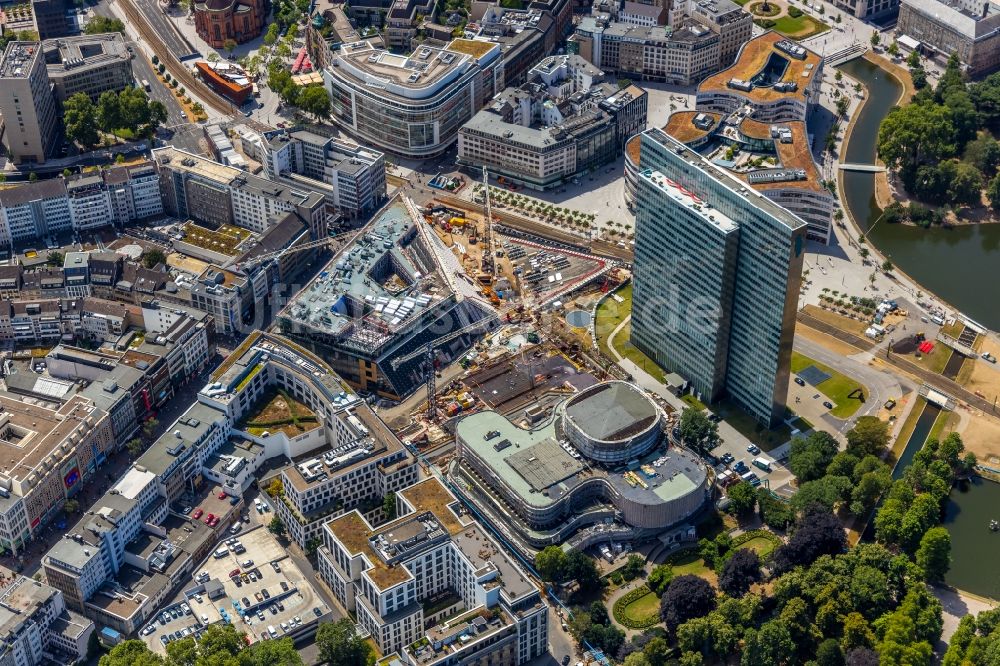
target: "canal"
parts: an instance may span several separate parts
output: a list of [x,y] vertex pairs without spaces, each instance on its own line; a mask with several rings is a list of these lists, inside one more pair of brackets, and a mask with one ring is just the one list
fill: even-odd
[[[912,225],[876,224],[869,240],[898,267],[927,289],[990,329],[1000,330],[1000,308],[992,307],[1000,298],[1000,282],[992,278],[1000,261],[1000,224],[974,225],[951,228],[923,229]],[[896,104],[902,91],[901,84],[876,65],[860,57],[841,65],[840,69],[866,86],[869,98],[857,120],[842,162],[874,164],[879,123]],[[845,203],[861,229],[869,229],[882,213],[875,201],[873,174],[845,171],[843,185]]]

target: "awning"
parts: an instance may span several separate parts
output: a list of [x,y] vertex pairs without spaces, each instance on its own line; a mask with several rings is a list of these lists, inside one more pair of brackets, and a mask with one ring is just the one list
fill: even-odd
[[921,43],[915,39],[906,35],[900,35],[896,40],[899,45],[909,50],[915,50],[920,49]]

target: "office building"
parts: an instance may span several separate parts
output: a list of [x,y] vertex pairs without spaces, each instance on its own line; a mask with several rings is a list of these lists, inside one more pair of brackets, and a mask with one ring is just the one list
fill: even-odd
[[783,421],[807,223],[661,130],[647,130],[642,136],[636,207],[636,229],[631,342],[651,358],[684,377],[703,400],[715,402],[725,394],[766,427]]
[[[482,515],[509,534],[516,535],[518,545],[527,556],[549,545],[568,544],[579,550],[611,537],[618,542],[637,541],[672,530],[666,537],[672,541],[686,539],[690,526],[684,522],[699,511],[709,497],[711,486],[704,466],[692,454],[676,449],[667,451],[662,433],[663,417],[658,407],[636,387],[624,382],[605,382],[584,390],[558,404],[551,417],[524,430],[509,417],[490,410],[463,417],[456,427],[458,462],[449,470],[458,492],[476,505]],[[628,472],[624,465],[639,460],[641,467]]]
[[52,93],[41,42],[28,42],[14,41],[7,45],[0,63],[0,112],[4,120],[3,142],[9,156],[15,163],[32,162],[42,163],[51,152],[57,139],[59,131],[55,100]]
[[0,395],[0,456],[0,540],[0,546],[15,552],[23,552],[26,543],[44,528],[59,512],[67,499],[78,494],[84,485],[97,474],[97,470],[115,446],[110,419],[107,413],[82,396],[74,396],[55,410]]
[[977,2],[969,0],[956,0],[945,2],[938,0],[900,0],[899,5],[899,16],[896,28],[898,34],[917,40],[922,48],[927,49],[945,61],[953,53],[957,54],[969,77],[980,77],[1000,68],[1000,5],[988,0]]
[[455,141],[460,128],[504,86],[501,46],[484,40],[455,39],[443,49],[421,46],[407,58],[375,47],[366,42],[358,42],[331,54],[332,64],[323,70],[324,82],[331,96],[333,121],[364,145],[374,145],[380,150],[410,158],[427,158],[440,154]]
[[[663,130],[674,138],[706,156],[747,184],[804,220],[808,225],[808,239],[827,245],[832,237],[832,219],[835,197],[827,188],[813,157],[806,117],[815,97],[815,86],[821,75],[822,60],[818,55],[783,40],[775,33],[767,33],[746,44],[746,51],[732,67],[706,80],[697,92],[697,110],[673,112]],[[625,171],[626,201],[630,208],[634,206],[641,166],[639,161],[641,138],[635,135],[626,148]],[[756,76],[753,68],[766,60],[762,74]],[[720,111],[741,103],[738,111]],[[728,81],[725,93],[719,89],[722,80]],[[757,83],[741,85],[751,80]]]
[[[319,551],[319,572],[344,607],[351,611],[384,655],[395,654],[404,663],[438,666],[454,663],[519,665],[547,652],[548,610],[536,585],[483,527],[467,516],[460,503],[436,478],[430,478],[397,493],[397,519],[375,528],[355,510],[325,524],[324,545]],[[435,612],[434,601],[442,601],[444,608]]]
[[325,359],[337,373],[355,389],[398,400],[423,384],[426,362],[424,355],[401,361],[409,353],[453,332],[481,322],[484,329],[459,336],[436,350],[439,359],[450,363],[491,326],[485,321],[493,310],[470,281],[457,277],[465,272],[454,256],[430,229],[409,198],[395,198],[363,229],[354,242],[341,249],[319,275],[289,301],[277,317],[280,330]]
[[0,573],[0,663],[22,666],[41,666],[45,664],[74,664],[84,660],[87,654],[89,640],[95,629],[93,622],[67,609],[61,591],[40,582],[10,572]]
[[[466,35],[473,35],[475,39],[492,41],[500,46],[503,63],[504,85],[509,86],[519,86],[526,81],[528,71],[556,49],[556,43],[562,40],[557,18],[548,10],[541,7],[542,3],[536,2],[526,9],[505,8],[499,4],[487,5],[482,16],[475,23],[466,25]],[[572,2],[562,2],[556,10],[563,11],[563,7],[571,9]]]
[[327,235],[328,215],[323,197],[317,193],[299,189],[251,175],[239,169],[217,163],[204,157],[170,146],[152,149],[153,159],[160,177],[160,189],[164,210],[167,214],[182,218],[188,217],[214,225],[233,225],[261,233],[277,222],[288,212],[295,212],[304,220],[314,238],[321,238]]
[[37,34],[41,40],[47,40],[53,38],[66,36],[76,31],[75,21],[71,19],[72,9],[65,0],[31,0],[32,17]]
[[377,210],[384,203],[386,195],[385,159],[382,153],[340,139],[324,137],[305,130],[275,130],[264,134],[261,138],[263,173],[269,180],[286,182],[325,194],[326,202],[347,219],[363,218]]
[[572,49],[581,56],[607,72],[634,80],[660,81],[677,85],[692,85],[718,70],[720,57],[719,36],[703,25],[689,18],[670,27],[637,25],[619,22],[610,22],[601,18],[585,17],[579,23],[571,40]]
[[422,21],[417,17],[432,17],[436,10],[436,3],[430,0],[394,0],[391,5],[385,17],[385,36],[388,47],[403,52],[408,52],[412,50],[412,42]]
[[753,16],[731,0],[681,0],[670,4],[670,26],[681,25],[686,18],[691,18],[706,27],[719,36],[719,69],[731,66],[743,45],[753,36]]
[[478,113],[460,129],[458,145],[458,163],[478,169],[485,165],[494,176],[502,176],[532,189],[545,189],[559,185],[617,159],[627,139],[646,127],[647,93],[633,84],[621,90],[616,83],[603,82],[605,74],[578,55],[548,57],[531,70],[527,84],[514,88],[508,88],[496,97],[491,105]]
[[733,65],[707,78],[699,85],[696,100],[696,109],[727,115],[749,109],[747,116],[763,123],[806,122],[810,113],[819,100],[824,60],[821,56],[771,30],[745,43]]
[[49,80],[54,87],[53,91],[57,102],[62,103],[74,94],[85,93],[95,102],[103,92],[110,91],[116,92],[135,84],[131,67],[132,53],[127,50],[124,37],[118,32],[60,38],[43,41],[42,46]]

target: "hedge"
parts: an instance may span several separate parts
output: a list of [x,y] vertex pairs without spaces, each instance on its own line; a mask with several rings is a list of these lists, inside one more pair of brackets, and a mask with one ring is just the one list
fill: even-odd
[[630,591],[618,599],[613,606],[613,616],[616,622],[628,628],[637,630],[646,629],[660,623],[659,613],[655,613],[645,621],[641,622],[634,621],[626,617],[624,611],[627,606],[632,603],[652,592],[645,584]]
[[793,18],[799,18],[803,16],[804,12],[796,7],[791,7],[791,5],[788,9],[788,15]]
[[770,541],[776,548],[782,544],[781,538],[769,531],[760,529],[745,532],[733,538],[731,549],[734,550],[755,538],[764,538]]

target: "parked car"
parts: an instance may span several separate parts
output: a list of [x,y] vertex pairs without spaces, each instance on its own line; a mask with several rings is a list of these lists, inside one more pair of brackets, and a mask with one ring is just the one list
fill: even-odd
[[802,378],[798,377],[795,377],[794,380],[797,385],[801,386],[805,386],[805,382]]
[[756,455],[760,453],[760,448],[753,444],[751,444],[747,446],[747,451],[752,454]]
[[223,500],[227,498],[227,495],[225,491],[220,491],[218,494],[218,499]]
[[210,513],[206,516],[206,517],[204,522],[208,525],[210,525],[211,527],[212,522],[215,518],[214,514]]
[[192,514],[192,518],[196,520],[201,518],[204,512],[201,508],[196,508]]
[[824,400],[823,405],[826,409],[831,410],[835,407],[834,406],[830,401],[825,401]]

